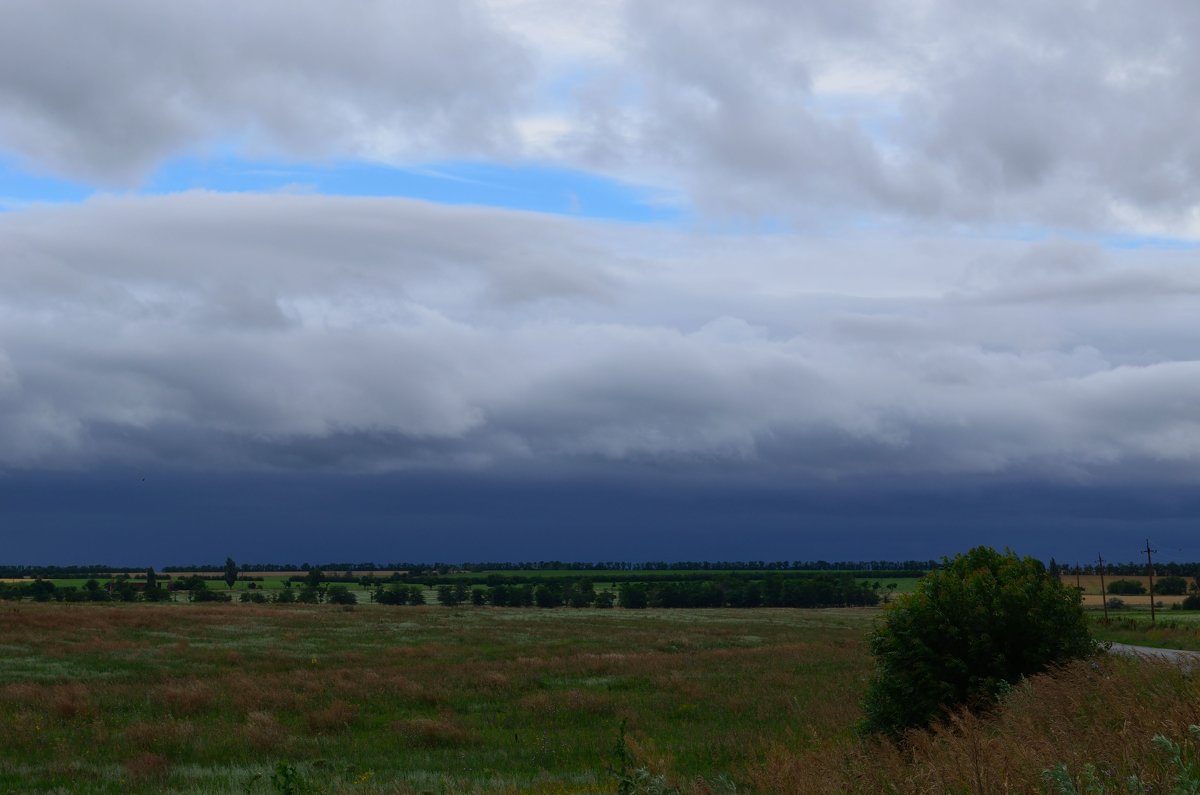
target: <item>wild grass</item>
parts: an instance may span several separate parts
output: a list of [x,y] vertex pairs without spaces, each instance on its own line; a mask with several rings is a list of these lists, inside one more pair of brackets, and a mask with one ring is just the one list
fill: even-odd
[[595,792],[612,790],[605,769],[621,721],[648,760],[692,786],[729,776],[747,778],[773,747],[826,742],[849,734],[870,662],[864,646],[872,611],[729,610],[697,611],[548,610],[362,606],[350,612],[328,606],[17,604],[0,605],[0,631],[7,649],[0,659],[0,792],[276,792],[279,769],[325,792]]
[[1091,763],[1112,786],[1111,792],[1123,791],[1127,776],[1138,774],[1149,792],[1170,792],[1174,771],[1150,741],[1158,733],[1178,741],[1189,737],[1188,726],[1200,722],[1200,679],[1166,663],[1107,657],[1076,662],[1062,669],[1030,679],[1015,688],[990,716],[958,713],[931,731],[911,732],[900,745],[879,741],[844,741],[839,748],[823,747],[804,752],[777,745],[749,780],[753,791],[788,793],[980,793],[1043,793],[1043,772],[1061,763],[1078,772]]
[[858,736],[854,730],[870,661],[864,640],[875,610],[687,610],[667,611],[392,608],[370,605],[348,612],[329,606],[42,605],[25,603],[0,607],[0,792],[148,792],[267,793],[287,790],[349,793],[615,793],[614,744],[620,725],[628,729],[624,754],[643,791],[690,793],[1035,793],[1044,791],[1043,772],[1061,764],[1078,775],[1090,763],[1106,782],[1137,774],[1152,791],[1170,791],[1170,765],[1149,742],[1156,733],[1180,741],[1200,718],[1200,678],[1154,660],[1100,659],[1078,662],[1015,686],[989,715],[956,714],[932,731],[910,733],[900,745]]

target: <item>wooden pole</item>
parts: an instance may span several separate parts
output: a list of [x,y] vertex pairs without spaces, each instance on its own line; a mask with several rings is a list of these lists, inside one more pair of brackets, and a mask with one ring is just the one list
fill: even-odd
[[1154,574],[1151,557],[1151,553],[1155,551],[1150,548],[1149,540],[1147,538],[1145,551],[1147,556],[1147,564],[1149,580],[1150,601],[1151,607],[1152,624],[1156,623],[1156,611],[1154,597]]
[[1102,556],[1098,556],[1098,561],[1100,577],[1102,602],[1105,622],[1108,622],[1108,612],[1107,599],[1104,578],[1104,562]]

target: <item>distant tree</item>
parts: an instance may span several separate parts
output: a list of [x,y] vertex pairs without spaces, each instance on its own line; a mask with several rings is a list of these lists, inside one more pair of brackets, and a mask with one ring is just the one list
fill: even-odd
[[27,587],[27,591],[34,601],[43,602],[49,601],[55,598],[56,587],[53,582],[39,578],[32,583]]
[[349,605],[357,604],[357,596],[345,586],[341,585],[333,585],[328,588],[326,596],[326,601],[332,604]]
[[597,608],[606,609],[614,607],[615,595],[611,590],[604,590],[597,593],[595,598],[594,605]]
[[193,588],[188,591],[188,600],[191,602],[227,602],[231,601],[231,595],[222,592],[210,590],[205,587]]
[[885,611],[883,620],[873,631],[869,645],[877,663],[864,703],[864,729],[895,735],[910,727],[923,726],[958,707],[985,708],[992,704],[1006,686],[1055,664],[1094,652],[1078,590],[1049,575],[1042,562],[982,546],[949,560],[917,583],[914,593],[902,596]]
[[540,584],[534,590],[534,597],[536,605],[541,608],[553,608],[563,605],[563,599],[561,591],[555,584]]
[[323,599],[325,594],[323,589],[317,586],[310,585],[306,585],[300,588],[296,598],[298,602],[309,604],[315,604],[320,603]]
[[646,587],[638,583],[622,583],[619,588],[618,597],[618,603],[620,607],[627,609],[645,609],[648,605],[648,596]]
[[375,595],[375,601],[381,604],[398,605],[409,604],[409,587],[397,584],[387,588],[379,588]]
[[1048,569],[1050,575],[1056,577],[1060,576],[1060,567],[1056,560],[1052,557],[1049,564]]
[[315,588],[324,580],[325,576],[323,571],[318,568],[307,570],[305,577],[305,582],[310,586]]
[[426,604],[424,589],[419,586],[411,586],[409,592],[409,604],[414,605],[422,605]]
[[1148,593],[1145,584],[1137,580],[1129,580],[1121,579],[1108,583],[1107,590],[1108,594],[1121,595],[1142,595]]
[[224,566],[224,579],[228,587],[232,589],[238,577],[238,568],[236,562],[231,557],[227,557]]
[[455,588],[449,585],[439,585],[436,589],[437,602],[445,606],[452,607],[457,606],[460,602]]
[[157,588],[157,575],[152,566],[146,570],[146,589],[148,590]]
[[568,593],[567,598],[567,603],[574,608],[583,608],[590,607],[594,602],[596,598],[596,593],[592,582],[588,579],[583,579],[578,582],[573,584]]
[[170,601],[171,597],[170,592],[165,588],[156,585],[151,587],[148,583],[142,591],[140,596],[143,601],[149,602]]
[[1182,609],[1187,610],[1200,610],[1200,593],[1194,593],[1188,595],[1182,602]]
[[1187,591],[1187,580],[1179,576],[1166,576],[1155,581],[1155,591],[1156,595],[1184,595]]
[[134,587],[127,577],[123,578],[118,578],[110,582],[109,587],[109,593],[114,600],[130,602],[135,601],[138,596],[138,592]]
[[471,589],[471,601],[474,606],[484,606],[487,602],[487,592],[481,588]]

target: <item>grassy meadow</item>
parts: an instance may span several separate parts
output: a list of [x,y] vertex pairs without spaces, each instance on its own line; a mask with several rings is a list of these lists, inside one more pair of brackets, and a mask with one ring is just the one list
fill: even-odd
[[67,605],[19,603],[0,605],[4,655],[0,659],[0,791],[143,792],[284,792],[290,775],[322,792],[609,792],[618,728],[626,723],[631,753],[693,785],[717,790],[747,778],[774,746],[809,747],[845,739],[858,715],[857,703],[870,665],[864,637],[874,610],[548,610],[359,606],[260,607],[248,605]]
[[[912,732],[899,745],[857,735],[861,699],[872,667],[866,639],[880,609],[544,609],[305,605],[1,602],[0,612],[0,792],[160,793],[617,793],[719,795],[738,793],[1042,793],[1043,772],[1062,762],[1084,792],[1084,765],[1093,764],[1112,792],[1123,791],[1122,778],[1137,772],[1152,791],[1172,792],[1174,770],[1149,740],[1156,734],[1185,741],[1189,725],[1200,724],[1200,677],[1162,663],[1101,657],[1022,681],[986,715],[957,714],[933,730]],[[1200,648],[1200,622],[1148,626],[1148,617],[1132,610],[1117,621],[1092,623],[1097,637],[1149,645]]]

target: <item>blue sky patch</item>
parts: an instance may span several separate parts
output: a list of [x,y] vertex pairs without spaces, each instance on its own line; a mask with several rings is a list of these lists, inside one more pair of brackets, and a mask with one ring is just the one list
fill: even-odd
[[[249,160],[230,155],[217,157],[177,157],[162,165],[135,194],[159,195],[201,189],[222,192],[308,192],[325,195],[405,197],[452,205],[476,205],[563,215],[637,222],[675,223],[682,217],[682,207],[666,199],[668,191],[618,181],[582,171],[533,165],[504,165],[475,162],[443,162],[410,167],[398,167],[354,161],[321,164]],[[86,184],[30,174],[11,161],[0,160],[0,208],[8,209],[39,202],[58,203],[83,201],[98,190]]]
[[406,197],[453,205],[479,205],[573,216],[643,222],[671,222],[681,217],[680,207],[657,200],[654,188],[629,184],[580,171],[531,165],[513,166],[473,162],[444,162],[411,167],[398,167],[354,161],[320,165],[280,162],[258,162],[228,157],[215,159],[179,158],[164,165],[151,179],[143,192],[161,194],[196,189],[245,192],[301,191],[327,195]]
[[93,193],[94,189],[84,184],[28,172],[23,170],[11,159],[0,157],[0,211],[12,209],[31,203],[48,202],[53,203],[82,201]]

